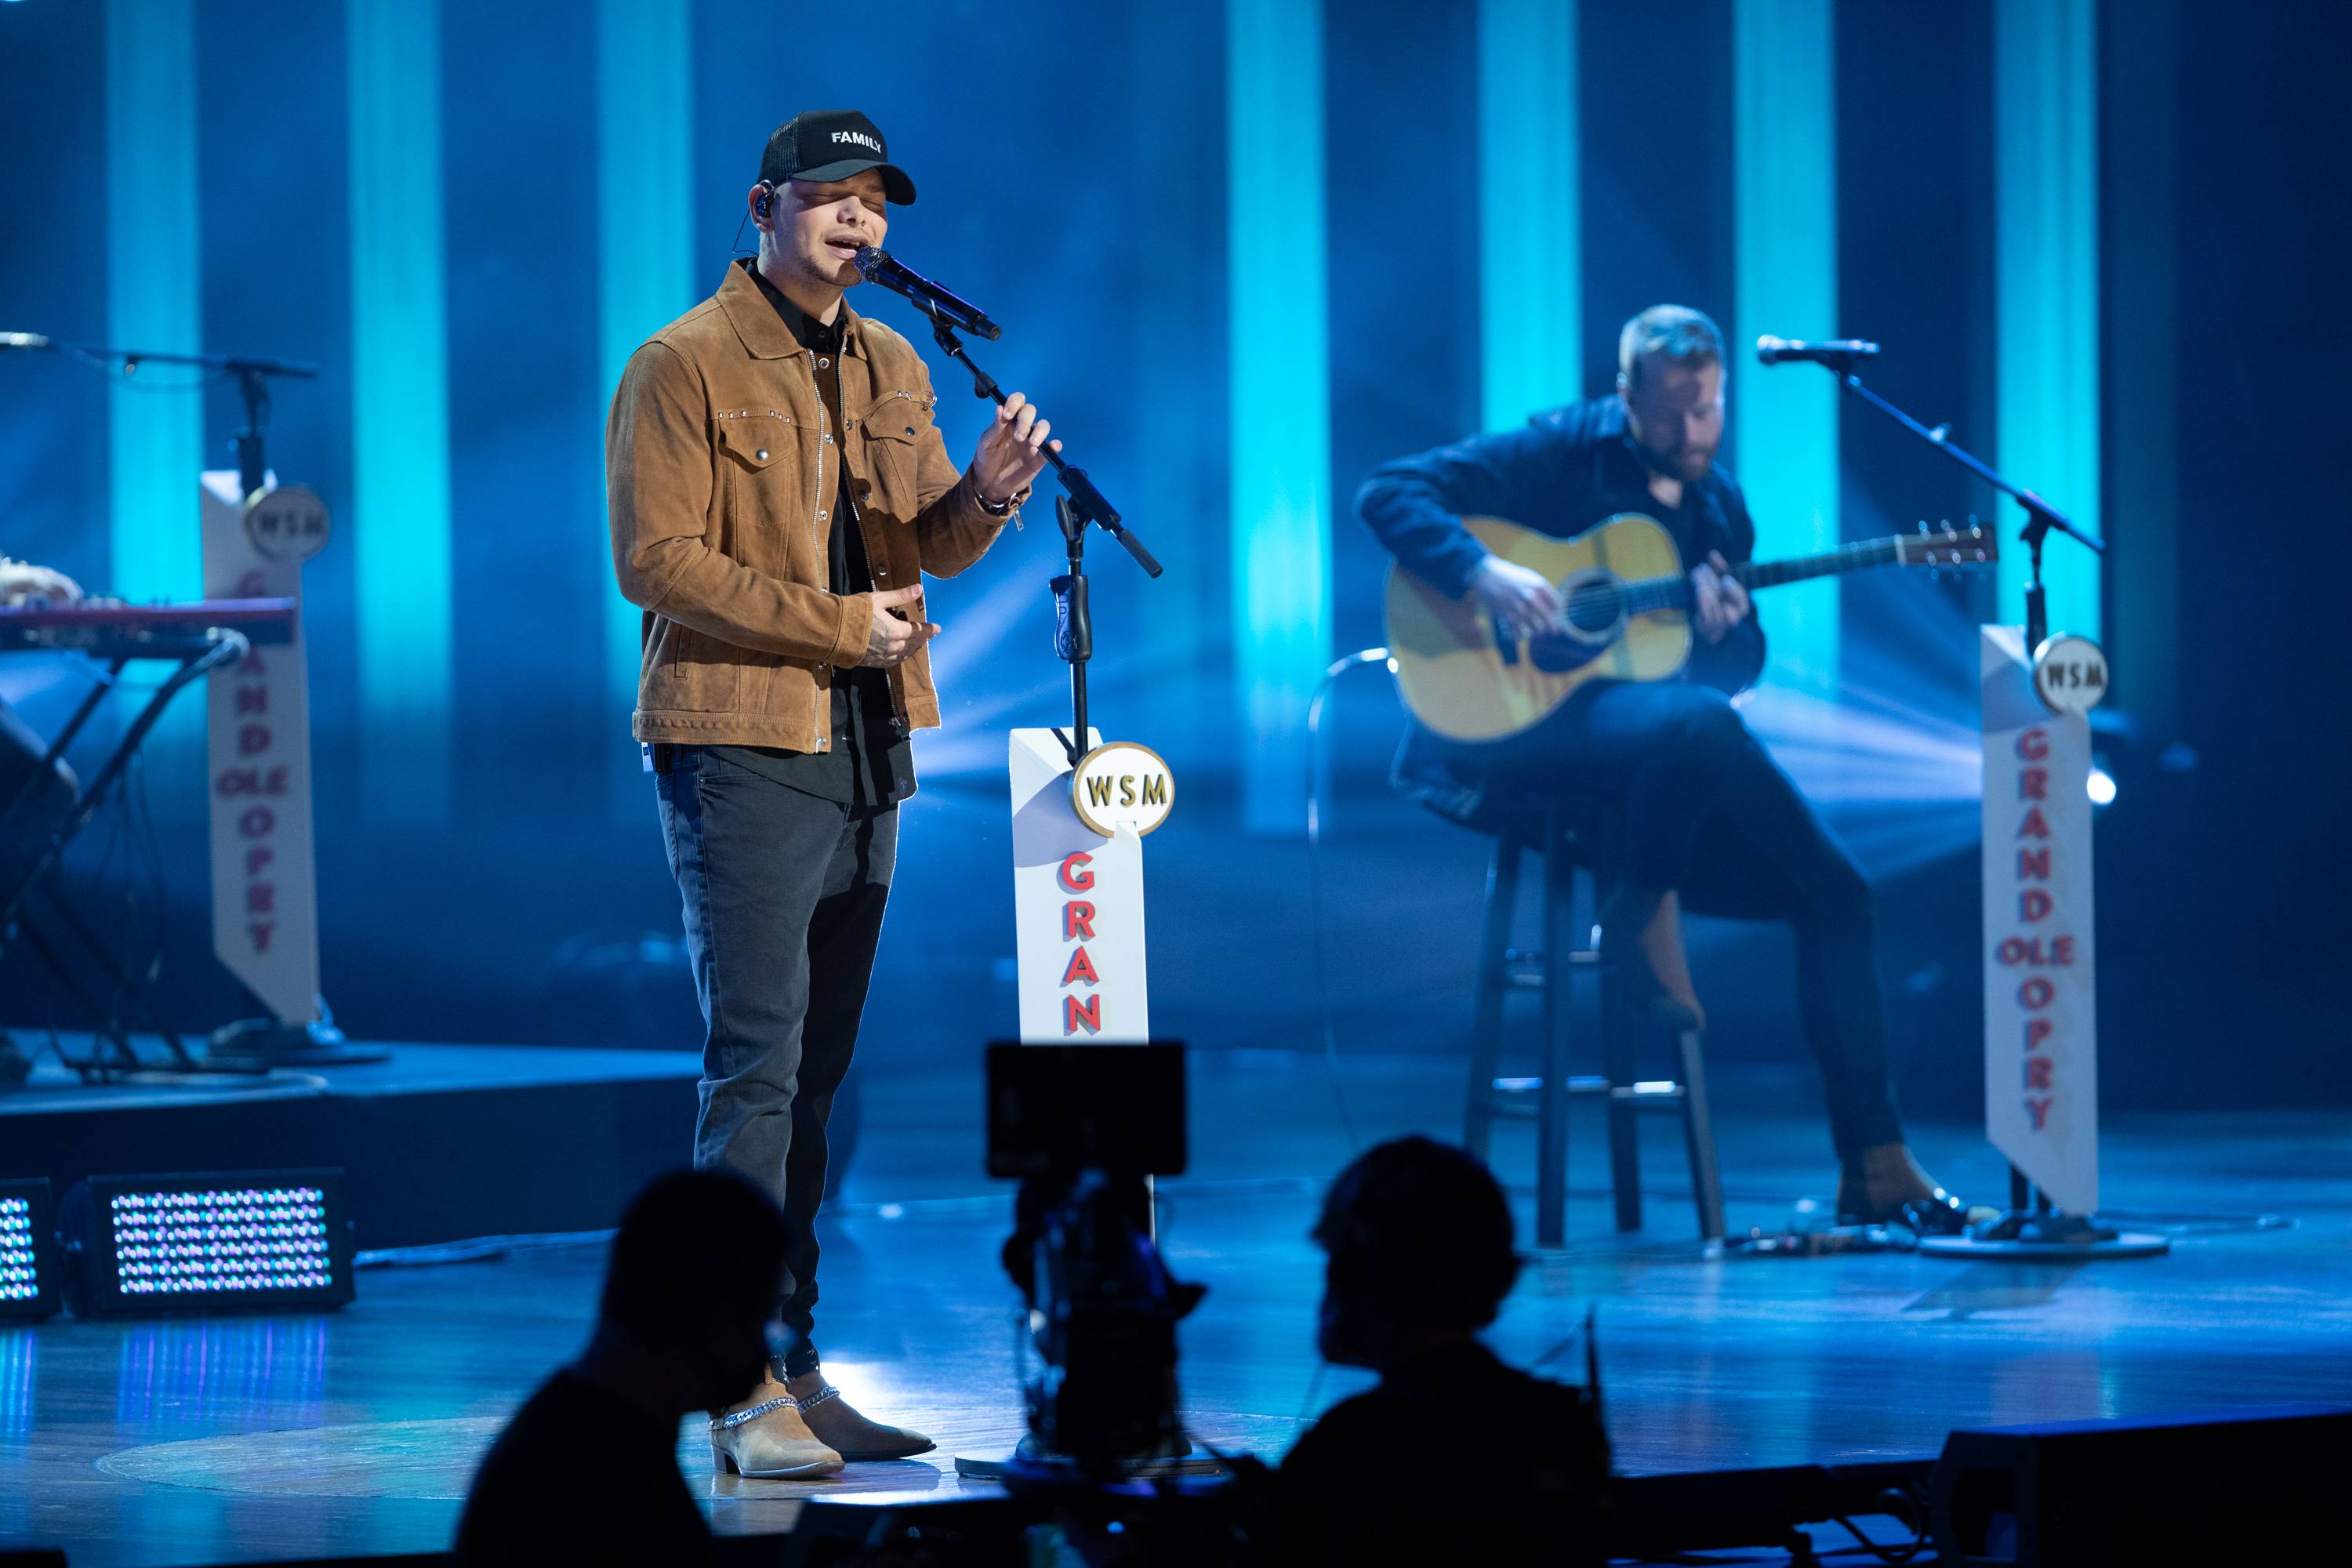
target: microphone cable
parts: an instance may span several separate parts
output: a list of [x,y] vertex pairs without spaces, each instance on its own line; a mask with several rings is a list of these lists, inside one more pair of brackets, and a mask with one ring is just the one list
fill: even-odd
[[1328,666],[1310,699],[1307,720],[1309,753],[1306,799],[1312,967],[1318,1023],[1329,1089],[1339,1121],[1354,1153],[1364,1148],[1341,1081],[1335,1016],[1330,997],[1321,858],[1321,829],[1326,808],[1324,795],[1325,758],[1320,735],[1324,709],[1339,679],[1353,669],[1377,665],[1394,674],[1397,668],[1388,647],[1368,647],[1339,658]]

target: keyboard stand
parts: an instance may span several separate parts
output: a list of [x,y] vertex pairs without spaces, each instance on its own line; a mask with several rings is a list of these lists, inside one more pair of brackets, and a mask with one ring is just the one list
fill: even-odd
[[[179,667],[156,688],[60,825],[41,839],[29,865],[16,875],[0,862],[0,952],[19,936],[98,1024],[90,1057],[60,1057],[86,1083],[110,1082],[140,1071],[196,1072],[252,1069],[207,1068],[175,1033],[161,1026],[147,1006],[142,994],[153,973],[133,973],[69,904],[58,872],[65,851],[117,787],[165,709],[187,686],[241,659],[250,648],[245,634],[215,628],[199,635],[145,638],[83,651],[105,666],[103,673],[12,799],[0,804],[0,846],[7,843],[6,822],[27,802],[119,681],[123,668],[133,660],[175,662]],[[37,887],[45,893],[48,912],[113,987],[104,1006],[70,970],[58,942],[32,921],[29,907]],[[134,1018],[163,1041],[172,1059],[162,1063],[144,1063],[131,1046],[128,1025]]]

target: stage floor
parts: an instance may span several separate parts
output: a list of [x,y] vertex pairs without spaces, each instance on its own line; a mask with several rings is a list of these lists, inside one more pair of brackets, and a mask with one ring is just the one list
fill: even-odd
[[[2352,1111],[2121,1119],[2107,1131],[2105,1187],[2119,1209],[2179,1215],[2170,1257],[2081,1267],[1960,1265],[1904,1256],[1706,1262],[1698,1256],[1675,1128],[1650,1129],[1647,1230],[1623,1238],[1609,1230],[1598,1122],[1577,1122],[1571,1247],[1530,1268],[1492,1336],[1505,1356],[1580,1379],[1579,1323],[1594,1305],[1619,1468],[1637,1473],[1932,1455],[1950,1426],[2352,1398]],[[470,1468],[505,1414],[583,1338],[603,1261],[599,1247],[572,1245],[481,1261],[366,1270],[354,1306],[328,1317],[93,1325],[67,1319],[0,1332],[0,1546],[62,1545],[79,1568],[436,1550],[447,1542]],[[803,1495],[853,1489],[954,1494],[953,1454],[1003,1450],[1019,1435],[1013,1312],[995,1260],[1009,1200],[979,1174],[977,1074],[869,1081],[865,1142],[827,1237],[821,1342],[835,1381],[871,1411],[931,1431],[939,1452],[809,1485],[718,1479],[691,1425],[680,1453],[719,1529],[743,1534],[787,1530]],[[1311,1344],[1319,1263],[1305,1237],[1322,1184],[1349,1153],[1320,1060],[1281,1053],[1202,1053],[1194,1069],[1195,1171],[1165,1185],[1165,1245],[1179,1273],[1212,1288],[1182,1334],[1184,1402],[1199,1436],[1275,1457],[1322,1406],[1361,1385],[1353,1374],[1318,1373]],[[1829,1187],[1824,1134],[1794,1079],[1727,1073],[1716,1094],[1733,1229],[1787,1225],[1792,1199]],[[1460,1070],[1451,1058],[1384,1058],[1349,1065],[1349,1103],[1363,1135],[1455,1131]],[[1960,1191],[1994,1194],[2000,1164],[1965,1128],[1914,1129],[1930,1168]],[[1525,1211],[1532,1138],[1507,1127],[1496,1160]],[[1396,1484],[1452,1484],[1423,1472]]]

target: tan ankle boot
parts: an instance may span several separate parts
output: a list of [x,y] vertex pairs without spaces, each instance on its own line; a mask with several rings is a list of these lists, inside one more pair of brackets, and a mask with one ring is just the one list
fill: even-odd
[[818,1371],[788,1380],[783,1387],[797,1398],[800,1412],[812,1434],[838,1451],[844,1460],[860,1462],[904,1458],[933,1449],[933,1440],[917,1432],[872,1421],[850,1405]]
[[844,1456],[815,1436],[803,1416],[798,1401],[782,1384],[769,1378],[746,1400],[710,1422],[709,1432],[715,1469],[757,1479],[814,1479],[836,1473],[844,1468]]

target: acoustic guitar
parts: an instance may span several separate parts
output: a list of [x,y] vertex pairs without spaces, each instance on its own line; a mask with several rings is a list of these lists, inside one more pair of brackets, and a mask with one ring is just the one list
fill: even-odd
[[[1387,637],[1406,705],[1422,723],[1443,736],[1468,742],[1500,741],[1530,730],[1591,679],[1658,681],[1674,678],[1684,668],[1692,647],[1689,579],[1673,538],[1654,519],[1625,511],[1565,541],[1494,517],[1466,517],[1465,527],[1495,554],[1541,574],[1559,587],[1566,610],[1558,626],[1533,638],[1517,638],[1499,626],[1474,597],[1449,598],[1411,574],[1391,567],[1386,591]],[[1798,559],[1737,564],[1729,574],[1750,591],[1876,566],[1973,567],[1998,560],[1998,535],[1973,526],[1877,539]]]

